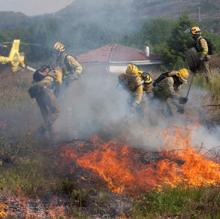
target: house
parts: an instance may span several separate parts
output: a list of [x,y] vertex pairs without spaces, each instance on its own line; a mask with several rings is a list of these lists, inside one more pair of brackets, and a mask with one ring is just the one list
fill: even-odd
[[111,73],[120,73],[125,72],[127,65],[130,63],[136,64],[136,65],[141,67],[142,70],[149,71],[154,71],[160,68],[162,62],[159,56],[153,55],[150,54],[149,47],[146,47],[144,51],[129,47],[117,44],[109,44],[104,46],[87,52],[76,57],[80,63],[82,63],[86,72],[88,71],[105,71]]

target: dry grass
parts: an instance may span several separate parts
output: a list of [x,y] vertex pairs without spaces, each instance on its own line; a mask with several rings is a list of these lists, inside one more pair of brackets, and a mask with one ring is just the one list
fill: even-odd
[[217,68],[216,70],[212,70],[212,74],[211,81],[210,83],[207,83],[203,75],[196,75],[194,79],[194,86],[202,89],[207,91],[208,92],[206,96],[203,100],[203,106],[201,106],[203,109],[205,117],[205,122],[209,123],[210,124],[220,124],[220,75]]

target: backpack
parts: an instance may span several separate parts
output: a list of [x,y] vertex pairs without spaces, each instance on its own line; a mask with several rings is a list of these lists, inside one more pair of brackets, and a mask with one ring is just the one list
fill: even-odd
[[166,73],[162,73],[153,83],[154,88],[155,87],[164,79],[168,77],[169,77],[169,72],[164,72]]
[[[202,38],[205,39],[207,43],[208,47],[208,55],[213,55],[213,52],[214,48],[213,44],[211,40],[205,37]],[[198,49],[195,45],[195,47],[197,51],[198,53],[199,51],[199,47]],[[200,40],[202,39],[201,37]]]
[[44,79],[46,76],[51,75],[50,73],[52,69],[50,66],[44,65],[42,66],[34,72],[33,76],[33,80],[34,82],[38,82]]
[[213,55],[214,46],[213,45],[212,41],[209,39],[205,38],[206,42],[207,40],[208,48],[208,55]]

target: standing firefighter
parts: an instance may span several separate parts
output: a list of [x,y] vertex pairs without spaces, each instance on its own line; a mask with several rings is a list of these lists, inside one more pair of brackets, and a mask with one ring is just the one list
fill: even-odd
[[131,106],[133,111],[134,111],[139,108],[142,102],[144,93],[149,94],[152,92],[152,78],[150,74],[145,72],[139,71],[138,67],[137,66],[133,64],[129,64],[127,67],[125,74],[124,73],[119,76],[119,80],[128,91],[130,91],[131,95]]
[[35,98],[40,109],[43,118],[45,123],[45,130],[49,132],[50,135],[53,134],[53,125],[57,118],[59,113],[59,108],[57,104],[57,100],[56,96],[62,83],[62,71],[60,67],[52,68],[49,66],[42,66],[42,67],[35,71],[34,75],[33,76],[33,84],[29,91],[31,98]]
[[178,71],[174,71],[168,72],[162,74],[154,81],[153,86],[154,86],[153,91],[154,97],[159,100],[162,104],[163,112],[166,116],[170,116],[173,114],[172,111],[172,106],[176,107],[178,112],[183,113],[183,105],[181,104],[185,104],[187,102],[187,98],[183,97],[180,97],[179,92],[180,88],[182,84],[187,83],[187,80],[189,76],[189,73],[187,69],[183,68]]
[[195,26],[191,28],[191,34],[195,44],[194,43],[194,47],[196,50],[198,55],[199,61],[200,62],[198,71],[204,74],[207,82],[211,81],[210,80],[210,74],[211,76],[209,62],[211,53],[212,53],[211,49],[209,46],[207,39],[206,39],[203,37],[202,37],[200,28]]
[[53,47],[57,54],[56,65],[60,67],[62,69],[63,73],[63,77],[64,83],[68,85],[69,84],[74,80],[79,79],[80,76],[82,72],[82,66],[76,59],[76,58],[71,55],[66,53],[65,50],[65,46],[60,42],[56,42]]

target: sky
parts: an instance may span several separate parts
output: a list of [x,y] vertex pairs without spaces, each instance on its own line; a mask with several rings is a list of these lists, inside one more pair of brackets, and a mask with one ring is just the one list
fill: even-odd
[[10,11],[21,12],[27,15],[33,16],[34,15],[38,15],[48,13],[52,13],[57,11],[63,8],[72,2],[74,0],[0,0],[0,6],[1,4],[0,11]]

